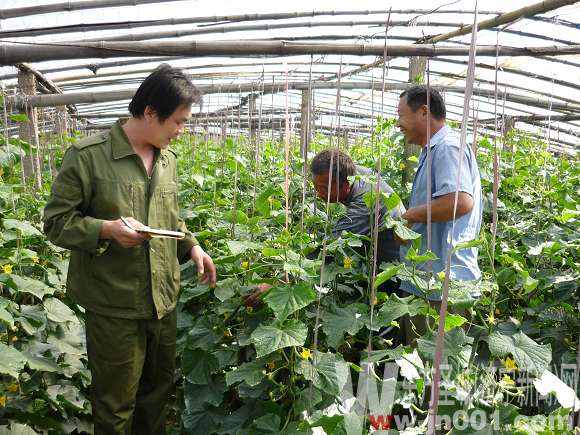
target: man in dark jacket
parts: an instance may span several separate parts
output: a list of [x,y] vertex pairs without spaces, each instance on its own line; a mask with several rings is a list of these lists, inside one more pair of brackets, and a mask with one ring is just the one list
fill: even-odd
[[[340,202],[346,207],[346,213],[333,223],[332,230],[333,236],[338,237],[344,231],[367,236],[371,236],[373,229],[371,225],[371,211],[364,201],[364,196],[374,188],[371,184],[363,179],[357,179],[351,182],[348,178],[356,175],[367,176],[374,175],[370,169],[355,165],[351,158],[345,153],[337,149],[326,149],[317,154],[313,159],[310,165],[314,187],[318,195],[323,201]],[[382,229],[378,235],[377,263],[399,261],[399,244],[395,241],[393,229]],[[405,210],[401,203],[389,211],[381,198],[379,204],[379,227],[381,227],[387,215],[390,215],[393,219],[400,220]],[[388,196],[395,191],[381,179],[380,184],[380,190]],[[333,171],[331,178],[331,158]],[[331,180],[329,197],[329,177]],[[374,202],[372,206],[374,210]]]

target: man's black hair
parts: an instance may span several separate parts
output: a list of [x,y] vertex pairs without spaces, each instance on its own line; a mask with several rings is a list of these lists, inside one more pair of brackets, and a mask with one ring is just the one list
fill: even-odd
[[[427,86],[423,85],[418,85],[404,91],[400,94],[400,98],[406,97],[406,102],[413,112],[415,112],[422,106],[427,104]],[[441,94],[434,88],[430,87],[430,100],[429,102],[431,115],[437,120],[444,120],[446,117],[446,109],[444,100]]]
[[139,118],[143,115],[146,107],[149,106],[156,112],[160,121],[164,121],[168,118],[181,106],[194,104],[201,104],[202,100],[201,92],[194,86],[188,76],[182,71],[164,63],[160,65],[142,82],[129,105],[129,111],[134,117]]
[[356,166],[350,157],[345,153],[336,148],[329,148],[318,153],[312,160],[310,164],[310,170],[313,175],[325,175],[330,173],[331,163],[331,156],[333,160],[332,164],[333,170],[332,179],[334,183],[338,178],[341,185],[346,182],[348,177],[356,175]]

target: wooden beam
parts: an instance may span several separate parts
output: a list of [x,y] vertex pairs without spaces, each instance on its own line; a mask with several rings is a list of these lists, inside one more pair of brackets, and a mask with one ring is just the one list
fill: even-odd
[[[367,56],[382,56],[385,44],[369,43],[338,44],[334,43],[302,43],[282,41],[231,40],[233,41],[188,41],[166,42],[132,42],[62,43],[41,44],[33,43],[0,43],[0,65],[9,65],[19,62],[31,61],[35,62],[87,58],[132,57],[138,57],[146,55],[162,55],[171,56],[180,55],[193,57],[202,56],[266,56],[324,54]],[[412,56],[436,57],[441,56],[468,56],[469,47],[438,47],[425,45],[389,45],[389,53],[391,57]],[[524,47],[510,47],[504,46],[499,48],[498,56],[524,56],[573,55],[580,54],[580,44],[567,46]],[[482,46],[477,48],[477,56],[496,56],[496,46]]]

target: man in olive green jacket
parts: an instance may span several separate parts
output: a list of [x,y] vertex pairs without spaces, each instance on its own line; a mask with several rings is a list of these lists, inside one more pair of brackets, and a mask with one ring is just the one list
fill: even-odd
[[[92,378],[92,407],[96,435],[160,435],[165,433],[165,406],[174,381],[176,320],[175,306],[180,282],[180,264],[192,259],[196,265],[202,282],[213,284],[216,279],[215,266],[179,217],[177,197],[176,156],[168,147],[169,142],[180,134],[191,115],[191,104],[201,102],[201,95],[182,72],[164,64],[159,67],[142,83],[129,106],[132,117],[124,123],[117,122],[109,132],[80,140],[67,150],[44,212],[44,230],[53,243],[71,250],[66,290],[72,300],[86,309],[87,348]],[[134,230],[145,226],[183,231],[185,239],[153,238]],[[127,226],[120,217],[127,217]]]

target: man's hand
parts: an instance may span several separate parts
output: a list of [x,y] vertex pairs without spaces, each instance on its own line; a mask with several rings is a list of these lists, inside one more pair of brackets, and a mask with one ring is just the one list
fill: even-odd
[[261,283],[256,286],[251,294],[245,298],[243,302],[244,306],[249,307],[256,307],[261,301],[261,296],[273,287],[271,284],[265,283]]
[[[124,248],[129,248],[138,246],[150,238],[147,234],[139,233],[125,225],[120,219],[110,221],[104,221],[101,228],[100,237],[102,239],[112,239],[116,241]],[[131,225],[134,229],[140,229],[146,227],[142,223],[131,217],[125,218]]]
[[201,283],[206,284],[210,283],[210,286],[214,286],[216,282],[216,269],[212,259],[209,255],[205,253],[203,249],[198,245],[192,247],[191,252],[191,259],[196,265],[198,271],[198,275]]

